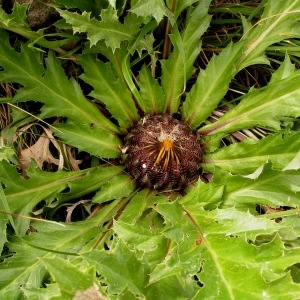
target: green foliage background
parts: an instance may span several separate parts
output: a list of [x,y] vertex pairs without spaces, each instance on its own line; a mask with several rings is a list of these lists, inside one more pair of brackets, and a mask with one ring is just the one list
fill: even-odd
[[[0,131],[0,248],[2,253],[0,267],[0,299],[300,299],[300,252],[299,235],[300,168],[298,118],[300,114],[299,40],[300,0],[253,1],[254,5],[225,3],[208,0],[154,0],[116,1],[112,0],[76,1],[55,0],[52,5],[62,18],[54,25],[60,30],[48,34],[45,27],[33,32],[26,20],[27,4],[15,4],[9,13],[0,6],[0,81],[2,85],[0,103],[9,105],[12,121]],[[200,179],[180,194],[173,191],[165,193],[139,188],[120,162],[122,139],[130,127],[145,114],[159,114],[164,112],[180,114],[185,122],[200,135],[204,153],[202,168],[204,174],[209,174],[207,183]],[[21,171],[18,149],[20,132],[29,124],[48,126],[62,149],[69,145],[91,157],[89,165],[74,171],[65,159],[62,170],[40,169],[33,160],[28,169]],[[230,99],[227,93],[232,90],[235,78],[250,66],[269,69],[271,76],[264,86],[251,88]],[[207,32],[216,25],[216,15],[229,13],[240,25],[239,29],[225,40],[208,37]],[[81,206],[80,218],[73,222],[65,222],[66,210],[75,203]],[[219,53],[211,55],[205,67],[199,67],[199,54],[210,44]],[[81,69],[79,77],[68,74],[65,67],[71,61]],[[12,87],[13,95],[4,94],[6,84]],[[63,47],[70,43],[76,43],[70,51]],[[258,208],[269,209],[262,215]],[[167,31],[161,39],[161,27]]]

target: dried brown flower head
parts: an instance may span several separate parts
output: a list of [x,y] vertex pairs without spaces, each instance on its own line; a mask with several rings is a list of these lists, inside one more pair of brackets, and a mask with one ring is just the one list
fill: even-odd
[[141,185],[156,189],[164,190],[171,189],[182,189],[189,183],[198,177],[198,171],[201,160],[201,148],[197,137],[187,125],[167,114],[162,115],[148,116],[143,118],[136,124],[131,129],[125,138],[125,144],[123,150],[125,165],[130,173]]

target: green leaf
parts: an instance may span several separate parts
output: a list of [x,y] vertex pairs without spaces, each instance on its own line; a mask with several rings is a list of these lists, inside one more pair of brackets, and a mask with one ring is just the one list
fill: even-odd
[[150,17],[154,17],[156,20],[158,25],[160,22],[167,13],[166,11],[167,9],[165,5],[163,0],[139,0],[131,7],[130,11],[135,14],[144,18]]
[[159,114],[163,113],[164,109],[165,97],[164,93],[161,87],[158,83],[152,76],[149,69],[144,65],[141,70],[140,75],[140,80],[139,84],[140,90],[140,94],[143,101],[141,102],[142,108],[143,111],[148,114]]
[[[6,187],[4,191],[6,196],[7,202],[11,212],[27,216],[31,213],[33,209],[40,201],[45,200],[52,201],[56,198],[60,199],[60,201],[65,201],[84,194],[89,191],[92,192],[98,189],[114,176],[123,170],[114,166],[93,171],[93,169],[73,172],[66,172],[62,171],[58,172],[46,172],[32,168],[27,171],[28,179],[22,178],[14,167],[3,161],[0,165],[0,180]],[[15,220],[16,231],[23,236],[28,228],[29,220],[23,218],[19,218]],[[67,193],[60,193],[68,187],[72,189]],[[88,186],[85,192],[82,190],[82,186]],[[88,177],[84,177],[88,172]],[[73,192],[72,187],[74,187],[74,195]]]
[[0,28],[8,29],[12,29],[12,28],[20,30],[20,28],[23,28],[28,31],[32,31],[31,30],[26,20],[27,18],[26,11],[27,13],[28,4],[22,3],[24,4],[15,3],[13,7],[12,12],[11,14],[6,14],[6,13],[2,7],[0,7]]
[[190,186],[190,187],[186,189],[186,196],[178,201],[182,204],[185,204],[187,202],[191,205],[193,202],[196,206],[200,207],[204,207],[208,209],[211,209],[216,207],[220,204],[224,191],[224,187],[222,183],[215,183],[213,180],[206,184],[199,179],[194,186]]
[[[248,139],[244,142],[233,144],[227,147],[224,147],[214,153],[205,155],[202,166],[205,171],[214,172],[216,167],[220,167],[234,174],[240,174],[244,175],[252,173],[262,165],[271,160],[274,169],[282,169],[289,168],[300,169],[299,161],[300,134],[296,133],[289,136],[284,137],[280,134],[271,135],[264,138],[262,140],[256,141]],[[289,164],[294,163],[293,167]]]
[[222,201],[222,206],[230,207],[231,206],[251,208],[255,208],[256,204],[265,204],[273,207],[282,206],[298,206],[300,198],[300,190],[299,185],[300,175],[298,170],[289,170],[285,171],[277,170],[273,170],[271,164],[266,164],[264,168],[260,168],[254,173],[248,176],[234,175],[219,171],[214,178],[214,183],[224,184],[225,188]]
[[106,164],[108,165],[103,165],[98,168],[94,169],[86,170],[86,175],[79,178],[73,181],[69,181],[68,184],[69,191],[58,194],[55,197],[60,204],[73,199],[78,199],[90,193],[97,191],[104,185],[108,182],[114,179],[113,178],[118,176],[122,173],[124,168],[121,166],[117,166]]
[[[39,221],[31,223],[33,227],[38,231],[30,234],[23,238],[14,237],[10,239],[7,245],[13,254],[2,261],[0,265],[0,298],[5,299],[3,295],[9,294],[10,298],[19,299],[21,294],[21,287],[31,287],[29,288],[39,287],[43,284],[44,280],[48,274],[42,263],[38,258],[46,259],[47,258],[57,258],[59,253],[68,254],[76,257],[79,250],[85,245],[99,235],[101,235],[101,230],[99,230],[99,217],[92,220],[85,220],[85,222],[79,222],[71,224],[49,223]],[[78,286],[74,281],[74,287]],[[65,280],[65,278],[60,278]]]
[[95,203],[101,203],[115,199],[119,199],[125,197],[129,195],[134,191],[136,186],[136,182],[129,175],[125,174],[121,174],[116,176],[104,185],[98,193],[94,196],[93,201]]
[[[36,258],[53,258],[61,255],[71,257],[78,256],[79,251],[87,252],[99,245],[99,241],[108,230],[103,226],[98,225],[106,223],[112,219],[125,204],[121,201],[118,203],[115,201],[102,208],[92,219],[88,219],[81,222],[69,223],[42,222],[42,220],[32,222],[31,227],[36,230],[21,238],[13,236],[9,238],[9,243],[6,244],[9,250],[11,255],[2,260],[0,264],[0,299],[20,298],[22,287],[39,288],[45,283],[45,278],[48,283],[50,279],[42,263]],[[86,268],[86,262],[82,268]]]
[[184,93],[186,82],[194,72],[193,64],[200,51],[201,42],[199,38],[206,30],[209,24],[211,18],[207,13],[210,1],[206,0],[202,0],[196,8],[192,11],[188,17],[185,29],[180,34],[176,26],[173,29],[173,35],[172,40],[174,45],[174,49],[167,60],[161,60],[162,68],[162,76],[161,78],[163,90],[166,96],[165,110],[171,113],[175,113],[178,109],[180,101],[180,96]]
[[139,117],[133,100],[130,92],[123,81],[115,76],[112,71],[110,63],[104,63],[98,60],[94,56],[90,55],[82,58],[80,62],[84,69],[84,73],[80,77],[86,82],[92,86],[94,90],[89,94],[104,103],[106,107],[117,120],[121,128],[128,128],[139,119]]
[[[26,180],[20,176],[14,167],[3,161],[0,165],[0,181],[6,186],[5,191],[7,202],[12,213],[18,213],[22,215],[27,215],[31,212],[35,205],[47,197],[51,196],[51,195],[61,191],[67,187],[67,181],[76,179],[84,175],[86,171],[82,171],[71,173],[64,172],[50,173],[35,170],[30,174],[31,178]],[[24,235],[28,227],[29,220],[20,218],[15,220],[16,231],[21,235]]]
[[165,195],[161,194],[157,194],[156,191],[148,189],[142,189],[142,190],[135,194],[133,196],[130,200],[130,201],[126,206],[120,217],[120,220],[125,223],[131,224],[132,226],[136,224],[143,215],[143,214],[147,209],[151,208],[157,204],[167,202],[169,199]]
[[199,235],[196,229],[192,226],[190,226],[189,220],[182,207],[178,202],[174,202],[157,205],[157,211],[164,216],[166,227],[163,233],[165,237],[174,241],[170,246],[164,260],[159,264],[156,267],[150,275],[150,282],[153,283],[170,276],[175,276],[184,282],[192,274],[196,273],[199,268],[198,262],[202,255],[197,242]]
[[270,84],[281,80],[293,75],[293,74],[295,71],[295,65],[291,63],[290,59],[288,55],[286,55],[284,60],[281,64],[279,68],[273,73],[270,82]]
[[85,33],[86,31],[89,41],[90,39],[91,46],[95,45],[98,41],[103,40],[107,46],[112,48],[113,50],[120,47],[120,43],[123,41],[130,41],[134,39],[139,29],[140,23],[134,22],[132,18],[130,22],[126,22],[126,18],[124,24],[120,22],[117,15],[117,11],[111,5],[106,9],[102,9],[100,14],[101,20],[99,21],[94,18],[91,18],[91,12],[83,12],[82,14],[74,13],[58,9],[58,11],[62,17],[66,20],[66,22],[72,25],[74,32]]
[[69,0],[55,0],[55,3],[63,5],[67,8],[77,8],[81,10],[82,11],[86,11],[91,12],[95,15],[98,16],[103,8],[106,8],[108,5],[109,4],[105,1],[91,0],[87,1]]
[[184,103],[182,113],[184,118],[192,128],[197,128],[203,123],[216,107],[226,93],[231,80],[239,71],[247,66],[259,63],[269,63],[263,55],[266,48],[272,44],[299,34],[299,29],[297,25],[300,12],[300,4],[292,0],[284,1],[284,6],[281,2],[267,1],[268,4],[265,9],[262,20],[248,32],[244,36],[240,41],[234,44],[229,44],[219,55],[212,58],[208,64],[205,70],[201,70],[196,83],[188,94]]
[[88,261],[91,265],[95,266],[97,271],[103,276],[108,284],[108,288],[109,294],[121,293],[126,287],[135,294],[143,295],[148,281],[147,268],[146,262],[139,261],[134,252],[130,251],[126,245],[120,239],[112,251],[102,251],[94,250],[81,255],[82,258]]
[[300,72],[298,70],[288,77],[267,86],[263,91],[257,90],[250,92],[243,97],[240,103],[229,111],[214,123],[203,127],[198,131],[204,134],[228,133],[243,129],[252,128],[256,126],[265,126],[276,130],[280,130],[280,117],[287,117],[285,116],[296,117],[300,115],[300,105],[298,99],[299,92],[300,90],[298,82],[300,77]]
[[[145,257],[147,257],[147,261],[156,262],[164,258],[166,252],[168,247],[168,241],[163,235],[159,234],[159,230],[146,228],[140,225],[136,225],[129,224],[119,221],[115,221],[113,226],[114,231],[122,241],[126,242],[126,244],[129,248],[133,248],[134,250],[138,250],[143,252]],[[153,256],[150,254],[153,253]]]
[[45,104],[42,109],[41,118],[56,116],[64,116],[78,122],[90,124],[94,123],[98,127],[108,131],[119,132],[118,128],[110,122],[107,118],[102,115],[95,105],[91,103],[85,98],[79,85],[72,77],[69,81],[64,73],[58,61],[51,52],[46,60],[47,71],[45,72],[39,56],[37,56],[37,53],[25,46],[22,47],[22,52],[18,53],[6,45],[5,38],[0,44],[0,64],[4,69],[0,74],[0,81],[5,82],[17,82],[25,86],[17,94],[14,98],[15,102],[33,100],[42,102]]
[[187,8],[192,6],[195,2],[198,2],[198,0],[178,0],[175,2],[172,0],[167,0],[166,3],[169,8],[174,13],[174,17],[176,21],[178,17],[183,10]]
[[121,153],[120,148],[122,144],[121,140],[115,135],[96,127],[93,127],[93,125],[83,124],[76,122],[69,121],[63,124],[56,125],[55,135],[60,137],[64,142],[77,148],[81,151],[85,151],[89,153],[98,157],[105,158],[119,158]]
[[10,158],[15,155],[15,150],[10,147],[4,147],[6,146],[2,147],[0,145],[0,161],[4,160],[8,160]]
[[74,299],[76,292],[88,290],[93,285],[95,274],[94,268],[90,268],[85,270],[80,270],[77,265],[65,259],[59,257],[54,258],[39,258],[52,277],[58,284],[62,292],[62,297],[65,299]]
[[245,33],[243,38],[247,43],[242,56],[237,63],[238,71],[250,65],[258,63],[269,63],[264,57],[264,50],[270,45],[285,39],[291,38],[295,36],[299,36],[300,30],[298,22],[300,14],[300,4],[298,1],[289,0],[285,1],[267,1],[265,7],[264,12],[261,17],[261,20],[249,31]]
[[[196,227],[199,235],[198,238],[199,252],[202,254],[193,263],[198,265],[199,269],[196,275],[202,287],[198,292],[194,299],[211,298],[218,299],[221,295],[227,299],[261,299],[263,294],[272,298],[278,298],[276,291],[280,290],[285,285],[289,286],[290,290],[284,289],[284,294],[281,299],[287,298],[296,299],[300,291],[300,286],[293,282],[287,269],[298,261],[299,249],[287,249],[284,244],[280,239],[278,235],[274,235],[282,225],[274,220],[265,219],[263,216],[259,217],[251,215],[248,211],[242,212],[233,207],[226,209],[218,209],[211,211],[205,211],[197,205],[186,203],[184,206],[185,211],[191,222],[193,228]],[[262,235],[269,235],[271,237],[267,243],[259,244],[257,242]]]
[[47,284],[46,287],[40,288],[27,287],[22,287],[22,292],[23,292],[26,299],[33,300],[40,300],[38,299],[48,300],[59,299],[59,297],[62,297],[60,290],[57,284]]
[[27,21],[27,17],[28,3],[19,4],[18,2],[14,2],[11,13],[7,14],[4,9],[0,5],[0,27],[6,30],[11,31],[23,37],[34,42],[30,45],[35,44],[51,49],[55,49],[61,52],[64,50],[58,48],[65,44],[69,43],[72,39],[74,41],[78,40],[78,37],[70,36],[72,35],[58,33],[57,36],[66,37],[66,39],[56,40],[57,41],[51,40],[47,40],[44,36],[43,28],[38,31],[32,31]]
[[236,62],[242,54],[243,50],[243,43],[237,43],[235,44],[230,44],[217,56],[214,55],[208,64],[205,70],[200,70],[200,72],[196,82],[189,93],[187,93],[186,99],[183,104],[182,113],[184,120],[188,123],[190,127],[194,129],[200,126],[217,106],[220,101],[227,91],[232,77],[237,73]]
[[10,215],[7,215],[3,212],[7,212],[10,213],[10,211],[9,207],[7,203],[7,200],[5,196],[1,182],[0,180],[0,211],[1,209],[0,216],[0,250],[2,254],[3,248],[4,246],[7,241],[6,232],[6,228],[9,220],[14,229],[15,229],[14,221]]

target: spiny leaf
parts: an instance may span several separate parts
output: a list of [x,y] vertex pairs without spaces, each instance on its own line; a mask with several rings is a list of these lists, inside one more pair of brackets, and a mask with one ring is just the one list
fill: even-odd
[[270,45],[285,39],[296,36],[299,36],[300,32],[300,28],[298,23],[300,12],[300,4],[298,1],[288,0],[283,2],[277,1],[267,1],[264,11],[259,22],[249,31],[244,34],[243,40],[247,41],[247,45],[242,56],[237,63],[238,67],[238,71],[251,64],[261,63],[265,63],[264,54],[265,49]]
[[214,183],[214,181],[212,181],[207,184],[203,183],[202,180],[199,179],[194,186],[190,186],[186,191],[186,195],[184,198],[180,199],[180,203],[184,203],[186,202],[193,203],[199,207],[204,207],[208,209],[212,209],[212,207],[218,207],[221,201],[223,193],[224,193],[224,185],[219,183]]
[[43,279],[46,274],[46,271],[41,264],[37,261],[37,257],[41,255],[43,251],[35,249],[29,246],[22,242],[19,238],[15,238],[13,242],[8,244],[10,250],[17,252],[11,257],[7,258],[1,262],[0,266],[1,270],[0,275],[0,297],[3,299],[8,299],[12,297],[16,299],[22,299],[22,293],[20,287],[21,285],[28,286],[33,286],[37,287],[42,283]]
[[258,126],[268,127],[276,130],[280,129],[280,117],[287,117],[285,116],[296,117],[300,115],[300,105],[298,99],[299,92],[300,90],[298,82],[300,77],[300,72],[296,70],[293,74],[286,78],[269,85],[262,91],[260,90],[256,90],[245,95],[240,103],[229,111],[216,122],[212,124],[203,127],[198,131],[204,134],[228,133],[243,129],[251,128]]
[[128,224],[120,221],[116,221],[113,228],[115,232],[122,241],[126,242],[127,246],[136,250],[142,251],[148,262],[156,262],[164,258],[166,252],[168,247],[168,241],[163,235],[159,234],[159,230],[152,229],[146,228],[140,225],[134,225]]
[[[56,40],[57,41],[52,41],[45,39],[43,29],[40,29],[38,32],[31,30],[27,22],[27,17],[28,3],[19,4],[18,2],[14,2],[11,14],[7,14],[4,9],[0,5],[0,28],[16,33],[32,41],[34,41],[31,45],[35,43],[41,46],[51,49],[57,49],[63,45],[71,41],[78,41],[78,37],[65,34],[56,34],[62,37],[67,37],[66,39]],[[59,50],[62,51],[62,49]]]
[[214,55],[207,66],[205,70],[201,70],[195,84],[191,90],[187,95],[182,110],[183,117],[189,125],[190,127],[195,128],[199,127],[206,119],[216,107],[219,102],[227,91],[231,79],[237,71],[236,66],[236,62],[242,54],[243,50],[243,46],[240,42],[236,44],[230,44],[217,56]]
[[[283,138],[280,134],[271,135],[259,141],[255,141],[250,139],[240,143],[230,145],[230,146],[221,148],[219,151],[211,154],[205,155],[202,167],[209,172],[214,172],[215,166],[220,167],[232,173],[245,175],[254,172],[259,167],[269,161],[273,163],[274,169],[283,169],[288,166],[292,162],[297,163],[297,158],[299,154],[300,144],[300,134],[297,133]],[[299,162],[297,168],[300,168]]]
[[92,47],[94,45],[99,41],[103,39],[107,46],[112,48],[113,50],[120,47],[120,43],[123,41],[130,41],[134,39],[136,34],[138,31],[140,24],[136,19],[136,23],[131,17],[131,22],[126,22],[126,18],[124,24],[120,22],[117,15],[117,11],[111,5],[106,9],[102,9],[100,14],[101,20],[99,21],[94,18],[90,18],[91,12],[83,12],[82,14],[74,13],[62,10],[58,10],[61,16],[65,19],[67,23],[71,24],[75,33],[77,32],[81,33],[86,32],[89,39]]
[[136,184],[134,180],[129,175],[125,174],[121,174],[117,176],[116,176],[105,184],[101,189],[95,196],[93,199],[94,204],[95,203],[101,203],[115,199],[119,199],[125,197],[126,197],[135,190]]
[[8,29],[17,28],[20,30],[20,28],[24,28],[26,30],[31,31],[31,30],[26,20],[27,18],[26,12],[28,7],[28,4],[22,3],[24,4],[15,3],[11,14],[6,14],[6,13],[2,7],[1,5],[0,10],[0,28]]
[[[195,227],[191,226],[187,216],[178,202],[171,203],[159,204],[157,207],[158,212],[164,217],[166,223],[166,227],[163,232],[164,236],[172,241],[170,244],[168,252],[162,262],[155,267],[150,276],[150,283],[154,283],[159,281],[164,278],[168,278],[173,276],[177,277],[179,281],[188,282],[188,278],[193,274],[196,274],[199,270],[199,262],[202,255],[201,250],[198,243],[199,235]],[[194,288],[192,285],[190,292],[193,293],[195,288],[197,285],[194,280]]]
[[59,224],[39,222],[33,222],[32,225],[39,233],[32,233],[23,238],[12,237],[7,245],[11,252],[15,252],[15,254],[5,259],[0,265],[2,272],[0,272],[0,296],[3,300],[3,295],[10,292],[10,297],[19,298],[21,294],[20,286],[29,287],[40,287],[47,273],[38,257],[43,258],[49,258],[58,257],[57,252],[61,253],[77,255],[78,251],[87,243],[100,233],[98,225],[99,219],[94,219],[83,222],[79,222],[72,224],[65,224],[62,226]]
[[58,299],[62,297],[60,290],[57,284],[53,283],[55,284],[47,284],[46,287],[39,288],[35,287],[22,287],[22,292],[23,292],[26,299],[30,299],[34,300],[41,299],[45,300]]
[[91,0],[82,2],[77,0],[55,0],[55,3],[63,5],[67,8],[77,8],[83,11],[93,12],[94,15],[100,15],[100,12],[102,9],[107,7],[107,2],[105,1]]
[[[277,234],[274,239],[270,238],[269,242],[261,245],[256,245],[256,241],[260,235],[273,235],[283,226],[274,220],[270,220],[256,217],[247,212],[241,212],[234,208],[223,209],[219,209],[211,211],[205,211],[193,203],[191,207],[187,202],[184,207],[192,223],[197,229],[199,235],[198,244],[200,249],[201,255],[195,263],[199,265],[199,271],[196,275],[203,288],[199,289],[195,299],[211,297],[218,299],[219,295],[228,299],[247,299],[250,295],[254,299],[261,299],[263,293],[271,298],[278,298],[276,294],[276,290],[281,290],[285,284],[290,287],[290,290],[284,290],[282,299],[286,298],[297,299],[300,291],[300,286],[293,282],[287,270],[287,268],[298,261],[299,249],[287,249]],[[289,259],[285,259],[288,255]],[[269,274],[273,274],[272,278]]]
[[69,81],[64,73],[58,61],[51,52],[46,60],[47,70],[46,73],[39,57],[37,57],[37,53],[26,46],[22,46],[22,52],[18,53],[6,45],[5,38],[0,44],[0,64],[4,69],[0,74],[0,81],[5,82],[17,82],[25,86],[17,94],[14,98],[15,102],[33,100],[45,103],[42,109],[41,116],[42,118],[54,116],[64,116],[79,122],[90,124],[93,123],[100,128],[114,132],[118,132],[118,128],[106,119],[94,105],[85,98],[79,85],[72,77]]
[[218,174],[214,178],[214,183],[224,184],[225,188],[222,202],[222,206],[230,207],[231,206],[251,208],[255,207],[257,203],[264,204],[274,207],[281,206],[298,206],[300,198],[300,189],[299,185],[300,175],[298,170],[289,170],[285,171],[277,170],[273,170],[271,164],[266,164],[264,168],[260,168],[254,173],[248,176],[234,175],[219,171]]
[[150,114],[159,114],[163,113],[165,100],[165,96],[163,91],[161,87],[158,83],[152,76],[149,69],[145,66],[143,66],[140,73],[140,81],[139,85],[140,89],[140,94],[143,100],[141,104],[142,104],[142,109],[145,113]]
[[61,193],[56,195],[57,200],[60,204],[73,199],[78,199],[83,196],[93,192],[97,191],[104,185],[120,175],[123,171],[124,168],[120,166],[115,166],[107,164],[106,166],[102,166],[96,169],[86,170],[87,172],[85,176],[81,177],[76,180],[68,182],[69,191]]
[[80,270],[79,267],[67,260],[58,257],[54,258],[39,258],[52,277],[58,284],[61,289],[62,293],[62,298],[67,300],[68,299],[72,300],[77,292],[81,291],[82,292],[90,288],[93,284],[95,273],[94,268],[90,268],[85,270]]
[[207,13],[210,1],[206,0],[202,0],[194,10],[190,14],[185,28],[180,34],[174,26],[173,33],[173,37],[174,49],[167,60],[161,60],[162,68],[162,87],[166,97],[165,110],[171,113],[173,113],[177,111],[180,101],[180,97],[184,91],[186,82],[194,72],[193,64],[200,50],[200,45],[201,43],[199,38],[205,31],[209,25],[210,17]]
[[178,17],[183,10],[187,8],[192,6],[195,2],[198,2],[198,0],[178,0],[175,2],[172,0],[167,0],[166,3],[169,8],[174,14],[174,18],[176,21]]
[[120,293],[127,287],[135,294],[141,295],[143,294],[148,281],[147,268],[146,262],[142,263],[142,261],[138,260],[135,254],[129,250],[127,246],[120,239],[117,243],[115,248],[111,252],[103,251],[99,251],[95,250],[88,253],[82,254],[82,258],[88,261],[90,264],[95,266],[97,271],[105,278],[108,285],[108,290],[110,294]]
[[291,63],[290,59],[288,55],[286,55],[284,61],[283,61],[278,69],[274,71],[271,78],[270,83],[271,84],[286,78],[292,75],[295,71],[295,65]]
[[14,155],[15,155],[15,151],[10,147],[7,147],[3,146],[5,147],[0,147],[0,161],[4,160],[8,160],[10,158]]
[[81,151],[85,151],[89,153],[98,157],[105,158],[117,158],[121,155],[120,147],[122,144],[121,140],[116,136],[91,125],[86,124],[82,124],[75,122],[69,121],[54,127],[58,130],[55,132],[56,136],[61,137],[64,142],[77,148]]
[[[114,166],[97,170],[97,168],[93,174],[93,169],[90,170],[91,172],[88,177],[84,179],[84,176],[90,171],[88,170],[69,172],[60,171],[55,173],[47,172],[32,168],[28,170],[28,179],[22,178],[14,167],[3,161],[0,165],[0,181],[6,186],[5,191],[6,198],[11,212],[27,216],[38,203],[43,200],[51,201],[56,197],[65,201],[83,193],[82,185],[89,185],[88,190],[92,192],[98,189],[114,176],[120,172],[120,168]],[[27,219],[19,218],[15,220],[17,231],[20,235],[24,235],[28,227],[29,222]],[[74,182],[74,195],[72,195],[73,191],[71,190],[67,193],[61,195],[60,192],[69,187],[71,187],[70,183],[79,179],[78,185],[82,186],[80,191]]]
[[165,5],[163,0],[139,0],[131,7],[130,11],[136,14],[137,15],[145,18],[150,17],[154,17],[156,20],[158,25],[160,22],[167,13],[166,11],[167,9]]
[[110,63],[104,63],[98,60],[94,56],[90,55],[88,56],[84,56],[81,62],[85,72],[80,77],[86,82],[93,86],[93,90],[90,95],[104,103],[110,112],[118,121],[119,125],[123,128],[127,128],[139,119],[139,117],[133,100],[130,92],[122,80],[113,74]]
[[155,204],[167,202],[168,198],[164,195],[160,194],[156,194],[156,192],[152,190],[148,189],[144,189],[133,195],[133,196],[122,213],[121,217],[120,215],[120,220],[125,223],[133,225],[137,224],[137,223],[142,216],[144,212],[145,211],[150,208],[152,208]]
[[195,85],[187,95],[186,100],[183,104],[183,115],[185,120],[189,123],[192,128],[196,128],[200,126],[217,106],[220,101],[227,91],[230,82],[237,72],[247,66],[258,63],[269,63],[263,55],[263,53],[268,46],[272,44],[291,37],[299,36],[299,32],[297,25],[300,12],[300,4],[292,0],[284,1],[284,5],[277,1],[268,1],[263,16],[265,20],[252,28],[238,43],[228,45],[217,57],[211,59],[204,72],[202,69]]

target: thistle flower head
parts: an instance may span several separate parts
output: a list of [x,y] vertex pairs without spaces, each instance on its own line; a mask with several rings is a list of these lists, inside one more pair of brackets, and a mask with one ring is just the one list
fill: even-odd
[[141,185],[156,189],[164,190],[169,189],[182,189],[190,182],[195,180],[198,176],[198,170],[201,159],[201,148],[196,135],[191,130],[187,125],[167,114],[162,115],[148,116],[143,118],[136,124],[131,129],[125,138],[125,145],[123,149],[125,164],[129,172]]

